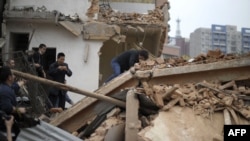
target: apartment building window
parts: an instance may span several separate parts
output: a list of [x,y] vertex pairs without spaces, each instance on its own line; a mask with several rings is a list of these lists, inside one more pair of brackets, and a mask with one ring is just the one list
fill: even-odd
[[248,42],[244,42],[244,47],[245,47],[249,48],[250,46],[250,44]]
[[236,47],[231,47],[231,51],[236,52]]
[[231,41],[231,45],[235,45],[234,46],[236,45],[236,41]]

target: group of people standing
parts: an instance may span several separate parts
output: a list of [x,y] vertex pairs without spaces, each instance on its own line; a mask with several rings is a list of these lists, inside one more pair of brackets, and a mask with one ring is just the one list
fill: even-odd
[[[9,131],[11,126],[13,132],[17,135],[13,137],[8,136],[8,140],[14,139],[15,140],[17,136],[20,131],[18,127],[16,127],[14,120],[17,116],[15,115],[26,113],[26,109],[22,107],[17,106],[16,96],[16,92],[20,87],[26,83],[26,81],[22,80],[15,82],[14,76],[11,71],[11,69],[15,68],[15,64],[14,59],[10,59],[6,61],[6,65],[0,68],[0,111],[4,111],[7,115],[11,115],[10,120],[0,120],[0,131]],[[49,78],[54,81],[61,83],[66,84],[65,76],[72,77],[72,72],[67,63],[65,63],[65,55],[62,51],[57,54],[57,59],[54,63],[50,64],[47,74],[44,69],[44,62],[43,55],[45,54],[47,46],[44,44],[40,44],[37,52],[36,52],[28,59],[30,63],[35,69],[38,76],[44,78]],[[113,58],[111,62],[111,66],[113,70],[113,74],[104,82],[106,83],[110,81],[125,71],[141,60],[145,60],[148,59],[148,52],[144,50],[130,50],[125,52],[124,52],[117,56]],[[68,96],[66,91],[55,87],[51,87],[48,92],[49,103],[48,108],[53,112],[60,112],[64,110],[66,101],[73,105],[72,100]]]
[[[7,132],[7,140],[15,140],[20,131],[20,130],[15,121],[16,118],[18,118],[18,115],[26,113],[26,108],[17,106],[16,95],[17,97],[17,91],[27,82],[24,80],[20,80],[16,81],[14,76],[10,70],[15,68],[15,59],[8,59],[5,65],[0,68],[0,112],[10,116],[10,120],[4,119],[0,119],[0,138],[2,138],[1,131]],[[49,66],[47,73],[44,70],[44,63],[43,56],[47,48],[45,44],[40,44],[37,52],[34,53],[29,59],[31,65],[35,67],[36,72],[38,77],[47,78],[48,75],[54,81],[61,83],[66,83],[65,75],[70,76],[73,74],[67,63],[65,63],[65,53],[61,52],[57,54],[57,60]],[[60,112],[65,109],[65,105],[66,99],[71,105],[73,102],[68,96],[66,91],[58,88],[52,87],[49,91],[48,97],[50,101],[47,106],[51,112]],[[8,134],[11,126],[11,132],[16,134],[14,136]],[[0,116],[3,117],[3,115]]]
[[[72,72],[67,63],[65,63],[65,55],[63,52],[59,52],[57,55],[57,61],[51,64],[50,65],[46,75],[46,73],[44,69],[44,60],[43,55],[45,54],[47,46],[44,44],[40,44],[37,52],[34,53],[29,61],[32,62],[32,63],[36,70],[38,76],[43,78],[47,78],[49,76],[50,79],[57,82],[66,84],[66,81],[65,76],[67,75],[68,77],[72,76]],[[60,111],[65,109],[65,103],[66,101],[71,104],[73,104],[73,101],[69,98],[67,91],[57,88],[53,87],[49,89],[49,93],[48,96],[50,101],[52,105],[48,105],[50,109],[57,111]],[[62,110],[55,110],[56,108],[60,108]]]

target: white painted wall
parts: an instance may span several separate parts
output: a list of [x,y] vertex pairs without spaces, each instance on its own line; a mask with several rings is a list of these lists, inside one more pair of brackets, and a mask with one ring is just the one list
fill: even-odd
[[[87,41],[82,39],[82,36],[77,37],[63,27],[61,26],[57,26],[53,24],[43,24],[33,23],[31,27],[29,23],[7,23],[7,41],[9,40],[9,33],[12,32],[27,33],[31,33],[34,27],[35,31],[29,48],[36,47],[40,44],[43,43],[47,45],[47,47],[56,47],[56,52],[64,52],[66,56],[64,61],[69,64],[69,66],[73,73],[72,77],[66,77],[67,81],[67,84],[75,87],[89,91],[93,91],[98,88],[99,74],[99,58],[98,53],[102,45],[102,41]],[[83,96],[69,92],[69,94],[73,100],[75,102],[79,101]],[[86,64],[84,61],[84,57],[85,49],[88,44],[89,46],[89,53],[88,58]],[[9,41],[6,46],[9,47]]]
[[15,6],[19,7],[28,6],[33,6],[35,10],[38,7],[46,6],[48,12],[49,11],[57,10],[67,16],[68,15],[73,15],[76,13],[79,15],[80,19],[85,20],[87,19],[87,16],[85,14],[90,5],[91,4],[89,0],[10,0],[10,9],[11,9]]
[[[9,32],[28,32],[31,34],[33,28],[37,29],[36,30],[30,45],[30,48],[37,46],[41,43],[45,44],[49,47],[57,47],[57,52],[64,52],[66,56],[65,62],[67,62],[72,70],[73,74],[70,78],[66,78],[69,85],[89,91],[93,91],[98,88],[99,76],[99,58],[98,53],[102,45],[102,41],[84,41],[81,36],[77,37],[62,27],[51,24],[40,24],[16,23],[18,24],[11,23],[7,23],[7,42],[9,39]],[[88,20],[85,14],[91,3],[91,1],[87,0],[10,0],[9,8],[12,9],[15,7],[33,6],[35,10],[39,7],[46,6],[47,11],[51,11],[56,10],[67,16],[77,13],[82,21]],[[68,93],[75,103],[84,97],[78,94]],[[85,48],[88,44],[89,50],[88,61],[85,63],[83,59]],[[10,45],[7,43],[7,47]],[[65,106],[69,106],[68,104]]]

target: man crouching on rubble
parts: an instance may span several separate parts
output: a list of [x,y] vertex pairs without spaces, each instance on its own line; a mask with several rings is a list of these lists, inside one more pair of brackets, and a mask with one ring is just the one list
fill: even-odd
[[[9,67],[5,66],[4,66],[0,68],[0,110],[4,112],[8,115],[12,115],[16,118],[14,119],[18,118],[19,115],[22,114],[26,113],[26,109],[22,107],[16,107],[17,105],[16,96],[13,89],[12,90],[11,86],[14,81],[14,77]],[[20,131],[20,129],[16,123],[15,121],[12,127],[12,133],[15,133],[15,135],[13,138],[14,141],[17,137]],[[0,118],[0,131],[5,132],[6,132],[6,127],[3,118]]]
[[113,74],[106,80],[104,84],[110,81],[114,78],[121,74],[122,73],[130,69],[134,64],[139,62],[139,60],[147,60],[148,58],[148,52],[145,50],[130,50],[125,52],[124,52],[117,56],[112,59],[111,64],[113,70]]

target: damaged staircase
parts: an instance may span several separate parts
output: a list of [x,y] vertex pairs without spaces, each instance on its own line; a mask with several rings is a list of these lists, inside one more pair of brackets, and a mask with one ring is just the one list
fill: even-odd
[[[157,58],[135,65],[131,70],[126,72],[100,88],[94,92],[94,94],[108,96],[126,102],[126,107],[122,106],[114,106],[117,104],[102,101],[89,97],[82,99],[72,107],[60,114],[55,118],[51,120],[50,124],[57,126],[86,140],[110,140],[125,139],[126,141],[133,140],[161,140],[164,136],[168,136],[170,140],[182,140],[178,136],[164,133],[163,135],[152,134],[154,126],[151,124],[159,119],[164,125],[164,119],[161,119],[161,116],[168,113],[171,114],[166,116],[180,116],[179,119],[183,120],[181,125],[185,125],[186,120],[182,116],[186,116],[201,122],[201,119],[212,125],[213,122],[219,122],[216,120],[212,120],[214,116],[221,120],[217,128],[221,131],[214,136],[210,136],[211,139],[223,140],[223,124],[249,124],[250,114],[250,108],[249,104],[250,94],[250,76],[249,72],[250,66],[250,55],[223,54],[219,51],[210,51],[205,55],[201,55],[187,61],[180,58],[163,59]],[[189,140],[201,140],[202,136],[194,139],[190,130],[184,133],[191,136],[185,138]],[[152,109],[151,114],[142,110],[139,108]],[[110,134],[117,134],[116,138]],[[211,130],[216,127],[207,127]],[[194,121],[193,128],[197,126]],[[178,130],[183,129],[180,125]],[[120,134],[123,133],[125,128],[125,134]],[[147,100],[151,102],[147,104]],[[158,118],[154,117],[158,114]],[[151,107],[146,106],[151,104]],[[144,130],[150,127],[147,131]]]

